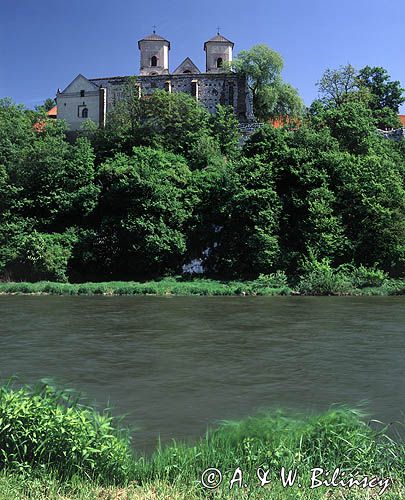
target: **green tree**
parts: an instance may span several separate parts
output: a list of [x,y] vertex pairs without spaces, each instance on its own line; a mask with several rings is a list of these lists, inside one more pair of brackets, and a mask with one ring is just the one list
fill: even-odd
[[381,139],[377,135],[373,113],[363,102],[347,101],[340,106],[327,109],[323,116],[324,123],[343,148],[350,152],[359,154],[367,152],[371,144]]
[[0,163],[8,169],[19,164],[21,160],[27,153],[36,135],[33,126],[32,116],[26,111],[22,105],[15,105],[9,98],[0,100]]
[[46,126],[46,130],[32,143],[27,155],[22,156],[19,166],[12,168],[12,177],[16,185],[20,190],[20,199],[18,213],[23,216],[37,219],[38,228],[59,231],[79,222],[83,216],[89,215],[96,205],[98,193],[98,189],[94,182],[94,154],[89,141],[84,138],[80,138],[71,146],[65,139],[57,124],[51,123]]
[[97,222],[92,229],[82,234],[75,260],[80,261],[83,274],[87,268],[96,269],[99,276],[127,279],[160,276],[166,272],[178,270],[186,250],[185,225],[193,210],[187,195],[187,189],[191,176],[190,170],[182,157],[174,154],[145,147],[133,148],[131,156],[120,153],[100,166],[98,178],[102,188]]
[[274,188],[273,173],[271,169],[257,158],[250,159],[240,159],[234,167],[234,181],[227,187],[232,189],[223,201],[217,219],[217,224],[212,227],[211,242],[205,264],[209,272],[213,272],[221,276],[250,278],[256,277],[261,273],[268,274],[277,269],[277,264],[279,260],[278,225],[281,206],[279,198]]
[[349,100],[358,93],[359,89],[356,69],[350,64],[334,69],[327,68],[320,80],[317,84],[322,102],[338,107]]
[[211,122],[212,132],[218,143],[222,154],[229,159],[233,158],[239,154],[239,142],[241,136],[239,130],[239,123],[231,106],[218,105],[215,114],[211,118]]
[[303,110],[303,104],[297,92],[291,85],[284,83],[281,77],[281,73],[284,64],[281,56],[276,52],[263,44],[252,46],[250,50],[240,52],[232,64],[233,69],[238,73],[246,77],[248,86],[252,94],[254,110],[256,116],[259,120],[266,121],[270,118],[278,118],[283,114],[288,114],[292,119],[301,115]]
[[320,101],[329,108],[333,107],[337,108],[350,102],[354,102],[362,104],[371,110],[375,125],[379,128],[383,129],[390,128],[400,128],[400,123],[398,117],[399,107],[405,100],[403,96],[404,89],[402,89],[399,81],[391,81],[390,77],[385,69],[381,67],[373,67],[367,66],[358,72],[352,65],[348,64],[337,69],[327,69],[318,83],[320,97]]
[[370,107],[375,110],[378,109],[388,108],[397,113],[399,112],[399,108],[405,101],[404,89],[401,87],[401,83],[398,81],[392,81],[387,71],[381,67],[374,67],[366,66],[358,72],[357,78],[359,85],[367,88],[370,92],[372,96],[370,103]]
[[[205,145],[210,134],[209,120],[211,115],[194,98],[185,93],[170,93],[158,89],[149,96],[139,96],[139,88],[132,82],[127,85],[123,100],[118,102],[108,115],[106,128],[97,133],[94,142],[99,161],[112,156],[119,151],[129,154],[134,146],[146,146],[173,152],[182,155],[189,160],[190,166],[198,168],[201,163],[201,153],[200,141]],[[200,157],[194,156],[197,151]],[[219,153],[219,145],[217,149]]]
[[49,111],[55,106],[56,106],[56,101],[52,98],[47,98],[42,105],[38,106],[36,106],[36,111],[40,112],[40,113],[44,114]]
[[367,89],[370,94],[370,98],[368,104],[376,120],[378,127],[382,129],[387,128],[399,128],[401,124],[398,118],[399,108],[405,101],[404,90],[399,81],[392,81],[387,71],[381,67],[374,67],[366,66],[359,71],[357,77],[358,84],[360,88]]
[[[72,254],[72,249],[76,239],[74,230],[69,230],[62,234],[54,233],[40,233],[34,229],[15,236],[11,251],[7,256],[7,261],[4,265],[2,272],[9,279],[16,281],[22,280],[33,281],[48,280],[65,282],[68,278],[68,264]],[[0,238],[3,233],[0,228]]]

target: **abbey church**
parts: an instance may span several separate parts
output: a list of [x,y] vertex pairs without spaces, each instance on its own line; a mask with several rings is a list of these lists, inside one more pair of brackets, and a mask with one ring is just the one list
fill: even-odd
[[[169,63],[170,41],[154,32],[147,36],[137,42],[140,53],[140,70],[136,80],[139,87],[140,95],[149,95],[156,89],[162,89],[168,92],[185,92],[191,95],[211,113],[215,113],[217,104],[230,105],[241,123],[248,123],[254,120],[252,105],[245,78],[229,71],[225,64],[232,61],[234,43],[218,33],[203,44],[206,57],[206,65],[204,73],[188,57],[171,73]],[[56,98],[57,102],[57,118],[65,120],[71,130],[79,130],[86,119],[91,119],[100,126],[104,126],[108,112],[123,95],[123,89],[130,76],[120,76],[89,79],[80,74],[62,91],[58,90]]]

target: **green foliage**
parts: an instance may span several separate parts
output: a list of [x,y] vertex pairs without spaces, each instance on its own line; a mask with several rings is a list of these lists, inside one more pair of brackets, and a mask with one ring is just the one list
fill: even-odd
[[381,67],[373,67],[367,66],[358,71],[353,66],[349,64],[335,69],[327,69],[318,84],[321,101],[328,107],[338,108],[343,105],[351,102],[361,103],[370,110],[375,125],[381,129],[399,128],[401,124],[398,117],[399,108],[401,104],[405,102],[404,91],[399,81],[391,81],[390,77],[385,69]]
[[341,66],[337,69],[327,69],[322,76],[321,80],[317,83],[322,101],[326,103],[330,103],[337,107],[347,102],[354,95],[359,91],[358,84],[356,77],[357,73],[355,68],[350,63],[345,66]]
[[313,258],[304,262],[302,266],[303,274],[299,282],[298,287],[299,291],[304,294],[319,295],[334,295],[347,294],[352,290],[353,286],[349,276],[339,268],[336,269],[332,267],[329,260],[325,258],[320,261],[318,261]]
[[301,478],[311,469],[321,465],[327,470],[332,471],[337,467],[348,476],[363,473],[385,477],[384,473],[399,480],[403,477],[403,445],[395,443],[381,432],[373,431],[362,419],[360,413],[343,408],[330,409],[320,416],[292,417],[281,412],[268,413],[246,419],[240,422],[226,422],[191,447],[178,442],[157,451],[150,461],[140,462],[136,471],[141,483],[157,479],[180,482],[199,481],[198,473],[210,467],[216,467],[223,471],[234,471],[237,465],[247,474],[252,473],[260,467],[271,472],[268,478],[274,480],[283,466],[287,470],[295,470]]
[[47,98],[42,105],[36,107],[36,110],[41,113],[45,113],[44,114],[49,111],[55,106],[56,106],[56,101],[52,98]]
[[[176,442],[164,447],[159,446],[151,457],[132,455],[126,432],[118,431],[115,420],[107,413],[100,414],[79,402],[72,391],[59,391],[46,384],[33,389],[26,387],[17,390],[7,386],[0,388],[0,463],[4,468],[0,478],[0,494],[6,498],[22,498],[23,492],[34,498],[60,498],[62,494],[83,498],[122,496],[133,498],[204,498],[206,494],[201,485],[201,473],[208,468],[217,467],[230,478],[238,465],[250,486],[249,497],[263,499],[263,488],[258,485],[255,471],[260,467],[270,471],[268,478],[277,497],[284,498],[286,489],[275,490],[281,468],[297,471],[299,477],[306,477],[312,468],[321,466],[330,472],[338,468],[348,477],[359,476],[390,478],[392,485],[388,491],[388,498],[399,498],[394,485],[404,483],[404,445],[387,436],[385,426],[376,431],[367,423],[361,412],[343,407],[333,408],[319,415],[293,415],[278,411],[268,412],[249,417],[242,421],[226,421],[192,444]],[[302,490],[291,488],[291,498],[310,498],[324,498],[325,491],[310,491],[307,484],[302,485]],[[229,483],[226,479],[217,494],[229,498]],[[351,489],[351,498],[363,498],[364,489]],[[120,489],[115,491],[107,490],[107,485],[120,485]]]
[[252,94],[254,111],[257,118],[262,121],[266,121],[270,118],[278,118],[286,115],[292,118],[302,115],[303,109],[303,104],[297,92],[291,85],[284,83],[281,77],[281,73],[284,64],[281,56],[264,44],[253,46],[250,50],[241,51],[231,65],[235,71],[247,79],[248,86]]
[[57,471],[60,478],[67,478],[76,475],[112,483],[126,481],[131,469],[131,456],[128,438],[116,430],[114,419],[107,413],[101,414],[79,403],[72,393],[58,390],[47,384],[35,388],[25,387],[17,389],[7,386],[0,387],[0,466],[9,470],[26,471]]
[[288,287],[288,279],[284,271],[279,271],[269,274],[260,274],[258,278],[254,282],[258,284],[263,284],[263,286],[270,288],[277,288]]
[[387,273],[374,267],[368,268],[362,265],[357,267],[351,264],[345,264],[341,265],[336,268],[332,268],[330,260],[325,258],[319,261],[312,255],[301,264],[302,275],[298,283],[298,289],[302,294],[321,295],[363,294],[374,293],[384,295],[391,294],[395,295],[403,284],[400,280],[397,282],[390,282]]
[[[151,148],[141,147],[133,149],[131,156],[120,154],[102,164],[98,172],[98,181],[102,187],[98,211],[100,215],[96,229],[82,234],[84,239],[79,258],[84,265],[97,270],[100,276],[111,275],[126,278],[135,276],[139,277],[160,275],[165,272],[176,270],[179,266],[186,249],[186,237],[184,227],[190,215],[191,208],[187,193],[187,187],[191,177],[190,170],[182,157]],[[86,253],[91,260],[86,260]]]
[[387,108],[398,114],[399,108],[405,101],[404,90],[399,81],[391,81],[388,73],[383,67],[374,67],[366,66],[358,72],[357,78],[359,86],[367,88],[372,96],[369,105],[374,110],[379,110]]
[[206,260],[206,265],[209,270],[223,276],[237,276],[254,277],[261,273],[267,274],[274,270],[279,258],[278,227],[280,208],[280,202],[274,188],[272,169],[257,158],[251,159],[241,159],[235,167],[235,182],[226,205],[224,216],[212,239],[215,240]]
[[7,168],[19,164],[21,158],[27,154],[30,145],[36,136],[32,125],[32,121],[30,115],[24,112],[24,107],[15,105],[10,99],[0,99],[0,165],[3,165]]
[[226,106],[218,105],[215,115],[211,119],[212,131],[220,146],[221,153],[227,158],[231,159],[238,155],[239,151],[239,146],[240,134],[238,129],[239,127],[239,123],[231,106]]
[[204,108],[191,96],[185,93],[171,93],[161,90],[156,90],[152,95],[139,98],[139,89],[134,84],[130,83],[126,91],[126,98],[115,105],[107,118],[106,128],[101,130],[95,135],[93,143],[95,145],[97,156],[101,161],[119,152],[129,154],[134,146],[147,146],[172,152],[185,156],[189,161],[191,169],[200,167],[199,158],[195,159],[194,154],[199,148],[200,141],[207,141],[210,134],[209,122],[210,118],[208,111]]
[[72,254],[72,247],[76,241],[76,237],[73,230],[67,231],[63,234],[51,233],[40,233],[33,229],[31,232],[24,233],[18,236],[18,240],[14,242],[14,254],[8,255],[3,271],[6,276],[10,279],[18,280],[23,279],[28,279],[32,281],[44,280],[67,281],[68,262]]
[[[306,270],[303,277],[310,281],[302,289],[347,293],[341,265],[378,269],[392,277],[403,277],[405,266],[405,141],[388,141],[376,132],[377,125],[390,123],[402,98],[399,82],[392,82],[383,68],[365,68],[357,73],[351,66],[327,71],[321,81],[322,99],[314,102],[305,117],[279,130],[265,124],[241,146],[238,122],[231,107],[219,106],[213,117],[190,95],[160,91],[141,97],[137,80],[132,78],[124,90],[125,98],[113,107],[104,130],[88,121],[77,139],[66,133],[63,122],[45,119],[44,113],[25,110],[8,100],[0,100],[0,279],[9,280],[94,281],[120,279],[149,279],[179,273],[192,259],[200,259],[207,277],[244,280],[242,284],[225,293],[261,294],[290,293],[285,282],[256,285],[246,281],[285,272],[295,283],[303,262],[328,263],[328,268]],[[262,118],[299,116],[300,101],[295,91],[281,80],[282,59],[265,45],[241,53],[233,67],[247,79]],[[402,285],[385,282],[378,286],[363,287],[350,276],[351,289],[401,293]],[[120,286],[124,293],[144,293],[138,288]],[[201,294],[223,293],[215,287],[202,288]]]

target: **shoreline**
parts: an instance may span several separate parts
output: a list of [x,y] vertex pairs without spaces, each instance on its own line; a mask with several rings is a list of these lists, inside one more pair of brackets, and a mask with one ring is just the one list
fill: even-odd
[[379,286],[370,286],[359,288],[352,287],[339,290],[338,285],[336,289],[322,290],[310,290],[300,291],[298,287],[293,287],[286,284],[270,284],[264,283],[259,280],[253,281],[226,281],[207,279],[197,279],[186,281],[173,278],[164,278],[160,280],[144,282],[128,281],[95,282],[75,283],[64,283],[47,281],[33,282],[0,282],[0,296],[15,295],[43,295],[98,296],[127,296],[134,295],[175,297],[176,296],[299,296],[396,296],[405,295],[405,279],[388,279]]

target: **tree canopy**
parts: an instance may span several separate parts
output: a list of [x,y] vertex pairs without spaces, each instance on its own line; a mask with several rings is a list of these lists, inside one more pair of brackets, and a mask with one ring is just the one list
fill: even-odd
[[286,115],[292,118],[301,116],[303,112],[303,103],[297,91],[289,84],[285,83],[282,79],[281,74],[284,64],[282,57],[276,52],[264,44],[253,46],[250,50],[240,52],[232,64],[233,69],[238,73],[246,77],[253,99],[254,113],[259,120],[266,121],[270,118],[278,118]]
[[334,69],[327,69],[318,83],[320,98],[321,102],[328,107],[338,107],[350,102],[361,102],[371,110],[376,126],[381,129],[392,128],[398,128],[401,124],[398,118],[399,106],[405,102],[404,90],[399,81],[392,81],[387,71],[381,67],[373,67],[367,66],[357,71],[351,64]]
[[[76,136],[67,135],[63,121],[46,119],[43,110],[27,110],[7,100],[0,100],[0,279],[26,280],[143,279],[181,273],[183,266],[193,259],[200,259],[206,275],[222,278],[249,278],[283,272],[293,277],[331,265],[378,267],[393,276],[403,275],[405,268],[405,141],[389,141],[375,129],[395,114],[404,97],[399,82],[392,82],[385,69],[367,67],[359,71],[346,67],[328,71],[321,80],[321,98],[312,104],[297,126],[276,128],[269,123],[264,124],[243,143],[232,108],[220,105],[212,116],[189,95],[157,91],[146,98],[140,98],[136,80],[129,81],[124,101],[117,103],[109,115],[106,127],[100,130],[88,121]],[[246,72],[261,118],[290,114],[297,92],[281,80],[282,59],[264,45],[240,54],[235,65],[238,71]]]

